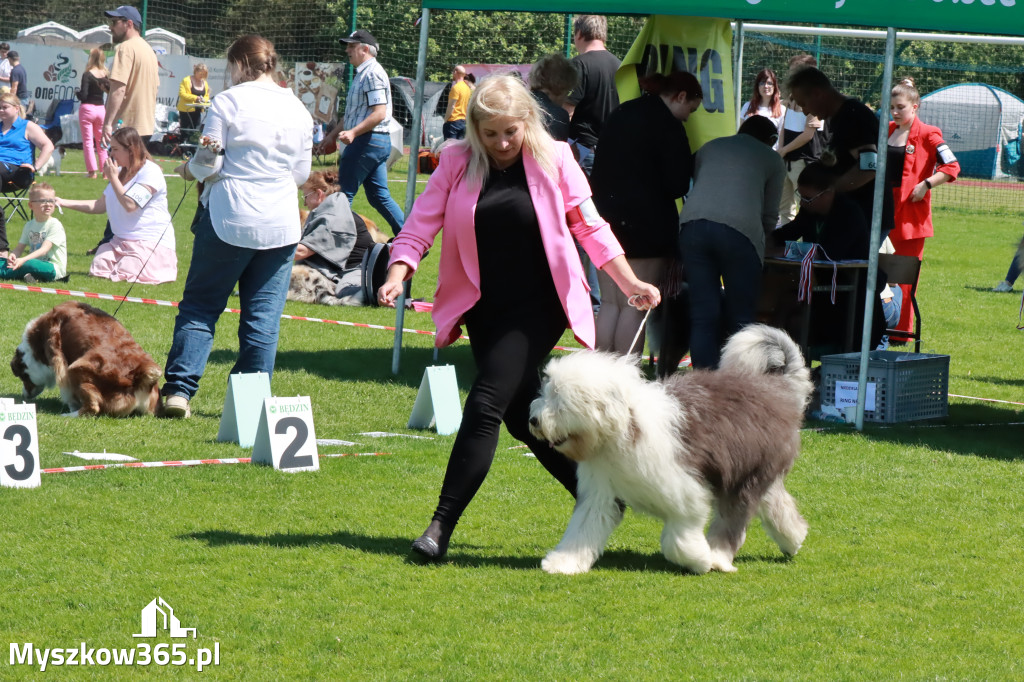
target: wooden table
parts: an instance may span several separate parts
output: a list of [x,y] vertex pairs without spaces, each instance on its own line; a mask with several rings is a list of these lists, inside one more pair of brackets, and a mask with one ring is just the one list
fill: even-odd
[[[758,321],[783,329],[789,333],[799,345],[806,361],[810,364],[809,342],[814,316],[813,294],[810,301],[797,301],[801,265],[801,261],[774,257],[766,257],[764,263],[761,292],[757,310]],[[815,260],[812,270],[812,293],[828,295],[832,291],[833,271],[836,276],[836,305],[845,305],[843,344],[838,352],[853,352],[860,348],[860,340],[854,338],[859,314],[863,316],[863,301],[856,297],[858,290],[864,291],[868,265],[867,260],[830,262]]]

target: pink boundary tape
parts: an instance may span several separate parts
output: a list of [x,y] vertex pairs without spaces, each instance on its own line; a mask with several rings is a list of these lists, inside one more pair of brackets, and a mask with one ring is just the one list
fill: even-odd
[[[246,457],[244,458],[233,458],[169,461],[137,462],[106,464],[87,465],[72,467],[65,467],[42,469],[41,473],[47,474],[58,473],[66,473],[117,468],[151,468],[174,467],[185,467],[215,464],[229,464],[250,463],[252,458]],[[362,453],[319,454],[320,458],[370,456],[382,456],[390,453],[378,452]]]

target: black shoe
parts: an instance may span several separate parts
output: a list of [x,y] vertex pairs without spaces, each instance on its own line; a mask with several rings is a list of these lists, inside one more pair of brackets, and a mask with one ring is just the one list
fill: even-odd
[[451,533],[451,529],[434,519],[421,536],[412,543],[411,549],[416,553],[429,560],[440,560],[446,555]]

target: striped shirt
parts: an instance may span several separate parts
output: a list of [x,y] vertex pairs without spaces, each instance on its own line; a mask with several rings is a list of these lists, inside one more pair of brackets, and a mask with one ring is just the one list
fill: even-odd
[[346,98],[346,107],[344,117],[344,125],[346,129],[351,129],[370,115],[370,106],[387,105],[384,119],[373,128],[373,133],[388,133],[392,114],[392,100],[390,83],[386,72],[376,59],[370,58],[357,67],[352,83]]

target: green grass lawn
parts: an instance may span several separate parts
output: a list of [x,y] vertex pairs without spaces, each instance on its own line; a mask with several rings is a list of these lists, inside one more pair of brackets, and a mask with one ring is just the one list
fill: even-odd
[[[38,490],[0,490],[0,645],[32,643],[39,648],[119,648],[185,642],[187,654],[219,644],[220,664],[202,672],[204,678],[232,680],[492,679],[1017,680],[1024,678],[1024,494],[1021,405],[951,398],[949,418],[937,425],[808,430],[788,485],[812,528],[800,555],[786,561],[755,522],[737,559],[738,574],[688,575],[660,557],[657,522],[629,513],[591,574],[553,577],[539,570],[540,557],[559,540],[573,505],[565,492],[505,433],[490,475],[456,531],[446,564],[426,567],[408,559],[409,544],[430,519],[453,438],[405,429],[423,370],[432,360],[432,338],[407,334],[400,375],[391,375],[391,332],[286,320],[282,322],[274,394],[311,396],[318,437],[358,441],[358,446],[321,448],[321,452],[387,452],[379,457],[323,458],[319,472],[290,474],[245,464],[175,469],[126,469],[45,475]],[[950,393],[1024,403],[1017,296],[988,292],[1003,275],[1021,231],[1019,218],[939,208],[921,279],[925,351],[950,354]],[[37,401],[42,466],[80,466],[66,451],[112,451],[148,460],[245,457],[249,451],[216,441],[227,378],[236,351],[237,315],[222,315],[213,353],[189,420],[64,418],[54,390]],[[67,212],[71,289],[122,295],[127,286],[88,278],[85,251],[99,239],[104,218]],[[125,303],[117,316],[161,365],[170,345],[174,308]],[[68,298],[0,289],[0,336],[9,355],[28,320]],[[197,640],[138,639],[141,609],[158,595],[172,605],[183,626],[198,628]],[[191,249],[190,221],[196,201],[190,192],[175,219],[181,270],[177,284],[133,287],[131,295],[178,301]],[[49,667],[53,678],[198,677],[192,668]],[[286,313],[393,326],[394,311],[319,307],[288,302]],[[87,198],[100,193],[103,183],[67,175],[48,179],[64,197]],[[441,350],[440,361],[455,364],[463,396],[474,375],[467,343]],[[437,246],[414,283],[414,296],[433,296]],[[18,680],[42,676],[6,655],[0,678]],[[0,374],[0,396],[18,397],[21,384],[8,372]],[[366,431],[417,433],[433,440],[360,437]],[[433,330],[428,314],[409,312],[406,327]],[[182,181],[168,179],[172,210],[183,193]],[[394,195],[404,204],[404,173],[392,175]],[[64,168],[81,169],[80,153],[70,152]],[[360,194],[355,208],[377,219]],[[16,240],[22,223],[7,228]],[[117,303],[97,301],[111,313]]]

